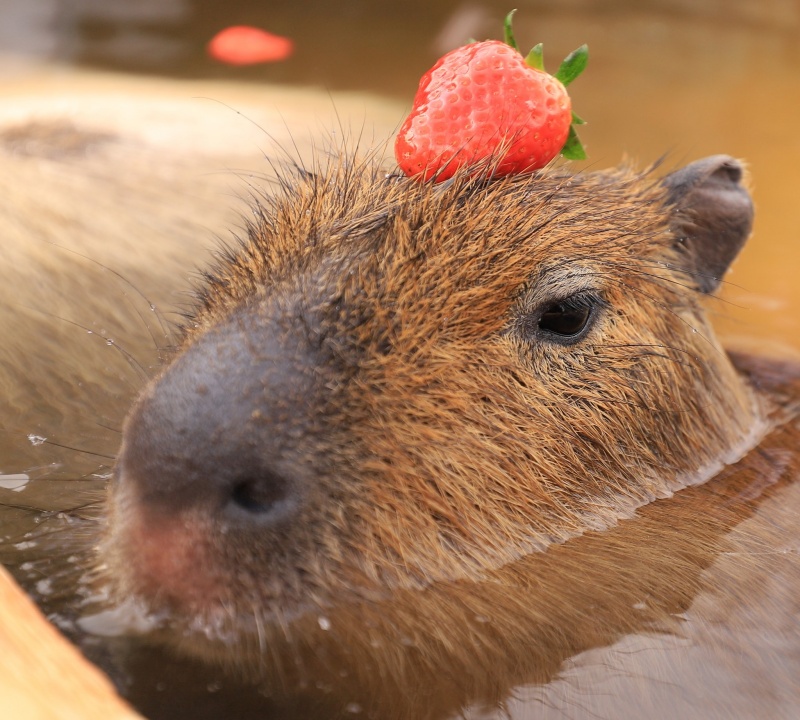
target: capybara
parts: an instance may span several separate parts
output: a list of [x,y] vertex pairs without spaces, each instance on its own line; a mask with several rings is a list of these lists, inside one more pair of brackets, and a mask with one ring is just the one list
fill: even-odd
[[[145,389],[127,418],[110,492],[109,533],[102,551],[121,597],[137,597],[157,616],[166,617],[183,650],[235,665],[268,682],[301,683],[342,668],[416,688],[419,678],[454,671],[452,645],[461,647],[475,617],[496,617],[510,586],[508,568],[543,567],[564,552],[564,564],[539,576],[545,587],[576,587],[568,547],[588,532],[609,534],[641,506],[710,480],[751,451],[777,423],[770,401],[718,345],[703,307],[750,233],[753,211],[740,163],[727,156],[708,157],[665,176],[628,169],[580,173],[559,169],[503,179],[463,174],[439,186],[392,175],[373,160],[345,154],[327,164],[285,171],[274,192],[256,199],[245,233],[203,276],[179,347],[165,368]],[[561,612],[552,592],[530,589],[528,612],[547,616],[525,632],[527,655],[495,647],[487,663],[526,668],[544,647],[552,660],[593,635],[623,630],[604,616],[600,581],[584,606],[571,596],[570,621],[547,627]],[[456,673],[479,697],[495,678],[466,667]],[[600,564],[605,579],[635,565]],[[664,586],[647,590],[667,604],[675,598]],[[495,629],[475,644],[502,644]],[[460,600],[441,601],[455,584]],[[519,623],[520,610],[503,611]]]
[[208,270],[181,349],[163,373],[145,390],[127,419],[111,491],[108,558],[124,589],[195,623],[218,625],[254,615],[252,629],[342,602],[459,579],[478,580],[491,570],[591,530],[609,528],[647,502],[708,479],[755,444],[765,425],[760,401],[716,342],[701,305],[749,235],[753,211],[738,162],[711,156],[663,179],[626,170],[579,174],[554,170],[502,180],[459,179],[441,186],[390,176],[371,162],[348,159],[283,180],[280,191],[257,204],[247,237]]
[[[436,186],[396,176],[378,155],[336,145],[327,161],[301,161],[265,181],[247,178],[252,197],[245,226],[204,272],[176,334],[160,319],[179,265],[190,266],[199,239],[237,222],[202,168],[225,166],[196,137],[179,148],[108,133],[79,120],[18,125],[1,135],[4,158],[16,181],[4,186],[7,237],[40,241],[35,250],[10,240],[14,271],[3,269],[7,341],[3,354],[4,430],[31,434],[4,459],[4,472],[40,465],[66,432],[81,439],[70,471],[112,461],[121,416],[90,401],[104,392],[120,411],[157,366],[123,426],[92,582],[113,588],[111,604],[131,604],[147,612],[153,638],[179,651],[177,660],[136,650],[119,674],[119,651],[95,654],[145,716],[180,717],[131,681],[144,665],[206,677],[191,658],[231,666],[258,687],[246,712],[237,705],[248,686],[233,686],[223,703],[235,717],[453,717],[473,705],[482,717],[498,706],[511,717],[790,716],[800,704],[797,622],[800,612],[797,366],[726,352],[716,340],[707,314],[721,279],[750,233],[753,211],[739,161],[718,155],[678,169],[582,171],[562,167],[504,180],[462,175]],[[77,297],[89,287],[98,299],[86,307],[103,316],[100,327],[55,299]],[[194,698],[185,717],[222,717],[205,713]],[[284,699],[259,707],[264,690]],[[94,543],[97,523],[80,529]],[[31,330],[40,344],[26,354]]]

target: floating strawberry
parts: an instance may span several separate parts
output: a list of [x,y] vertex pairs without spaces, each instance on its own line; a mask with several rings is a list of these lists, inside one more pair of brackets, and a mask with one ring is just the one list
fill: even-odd
[[405,174],[423,180],[442,181],[449,178],[462,166],[489,162],[494,176],[533,171],[544,166],[559,154],[570,159],[585,159],[585,153],[573,126],[584,122],[572,113],[571,101],[565,87],[582,72],[588,62],[588,47],[582,45],[564,60],[554,77],[544,71],[541,43],[524,58],[518,51],[511,28],[512,11],[505,20],[505,42],[492,40],[472,43],[444,55],[421,79],[412,110],[399,131],[395,145],[395,158]]
[[224,29],[215,35],[207,46],[208,55],[221,62],[232,65],[249,65],[253,64],[280,61],[289,57],[293,51],[293,44],[291,39],[273,34],[259,28],[248,26],[233,26]]

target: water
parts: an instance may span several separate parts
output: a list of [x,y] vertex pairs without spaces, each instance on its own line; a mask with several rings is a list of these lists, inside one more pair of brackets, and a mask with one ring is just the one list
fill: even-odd
[[[452,588],[312,618],[321,647],[334,651],[358,618],[397,618],[427,612],[442,622],[430,632],[463,642],[449,653],[436,645],[429,665],[411,652],[414,640],[400,631],[375,638],[405,660],[408,683],[327,678],[316,691],[278,698],[189,661],[177,661],[150,645],[79,630],[82,617],[104,622],[102,594],[82,570],[91,563],[102,497],[125,409],[158,362],[151,335],[161,333],[159,319],[142,324],[152,298],[160,309],[180,304],[181,297],[157,289],[173,269],[197,258],[196,244],[231,224],[233,211],[169,229],[188,243],[181,256],[159,261],[155,277],[129,276],[147,302],[110,276],[94,291],[109,299],[109,317],[70,316],[86,328],[59,327],[34,314],[28,320],[42,328],[39,347],[18,349],[33,370],[48,356],[99,369],[92,382],[79,388],[39,383],[1,389],[15,410],[0,419],[0,559],[149,718],[361,716],[389,708],[403,717],[449,717],[465,702],[469,718],[497,717],[493,705],[503,697],[511,717],[672,717],[714,707],[727,717],[794,717],[800,704],[793,666],[783,662],[796,629],[781,624],[796,613],[798,556],[796,467],[779,446],[759,486],[694,488],[643,512],[644,520],[576,543],[555,555],[564,568],[589,568],[568,578],[572,585],[538,601],[551,604],[553,628],[523,609],[536,595],[492,594],[492,587]],[[757,212],[755,231],[712,308],[715,325],[731,344],[787,355],[800,353],[800,220],[796,200],[800,138],[794,129],[800,110],[800,8],[790,2],[645,1],[520,3],[515,23],[521,45],[543,41],[549,68],[583,41],[591,47],[590,67],[571,88],[577,112],[590,122],[580,131],[589,152],[586,168],[607,167],[627,156],[641,166],[665,156],[668,167],[721,151],[747,160]],[[467,37],[497,36],[507,5],[497,2],[233,2],[69,0],[1,0],[0,74],[18,90],[41,63],[148,75],[134,92],[175,97],[177,86],[159,86],[160,77],[223,82],[181,92],[257,108],[261,83],[277,84],[286,91],[279,111],[290,118],[310,103],[305,87],[364,92],[387,99],[379,125],[388,134],[401,119],[421,73],[443,52]],[[204,44],[219,28],[244,21],[293,38],[298,52],[284,63],[241,70],[214,64],[204,53]],[[142,184],[113,198],[126,227],[97,260],[127,273],[124,234],[149,233],[147,206],[131,209]],[[197,204],[206,207],[238,193],[228,176],[208,177],[208,162],[175,171],[195,180]],[[222,107],[205,150],[238,142],[246,122]],[[60,256],[64,297],[77,296],[89,264]],[[264,141],[256,131],[225,168],[257,170]],[[171,123],[150,127],[148,142],[182,143],[181,119]],[[533,558],[530,567],[508,568],[533,579],[553,570],[549,559]],[[767,600],[761,604],[737,598],[736,583],[758,590]],[[155,154],[129,170],[133,179],[159,168]],[[69,90],[70,75],[50,77],[53,94]],[[366,101],[338,108],[361,123]],[[620,571],[612,549],[635,548]],[[143,373],[114,347],[133,348]],[[319,124],[330,128],[336,120],[330,112]],[[82,182],[65,171],[64,186]],[[120,106],[117,121],[123,122],[129,108]]]

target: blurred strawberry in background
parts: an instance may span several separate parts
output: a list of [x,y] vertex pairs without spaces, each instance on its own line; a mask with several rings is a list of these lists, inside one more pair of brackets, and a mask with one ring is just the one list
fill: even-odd
[[231,65],[247,65],[281,61],[287,59],[292,53],[294,48],[292,40],[252,26],[233,26],[225,29],[216,34],[209,43],[207,47],[208,54],[217,61]]

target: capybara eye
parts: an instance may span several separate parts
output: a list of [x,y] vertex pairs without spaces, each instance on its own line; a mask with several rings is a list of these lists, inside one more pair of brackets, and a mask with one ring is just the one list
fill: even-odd
[[546,306],[539,316],[538,323],[538,329],[558,342],[574,342],[581,338],[588,327],[596,305],[596,301],[593,297],[584,295],[576,295]]

